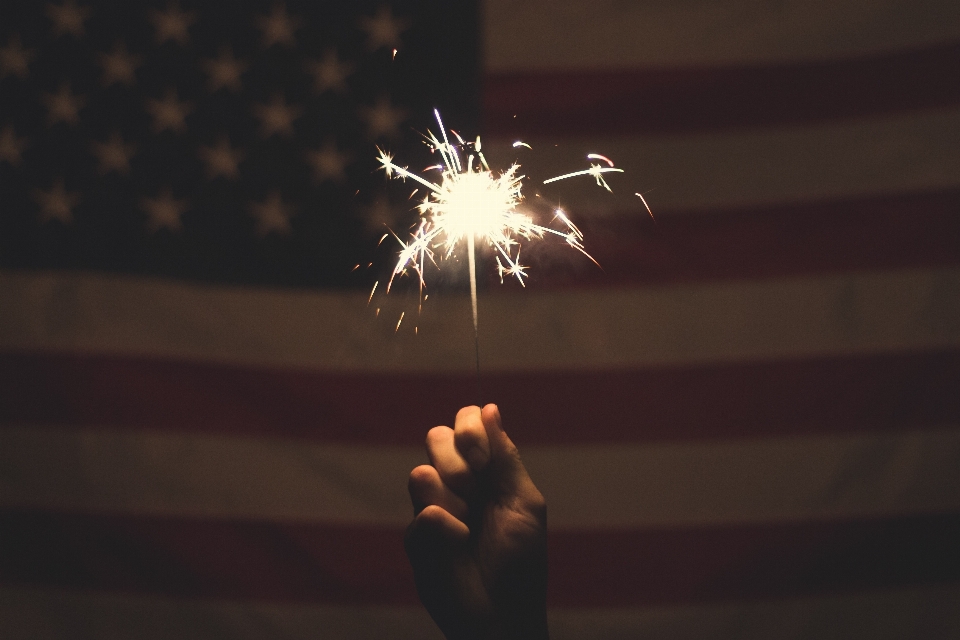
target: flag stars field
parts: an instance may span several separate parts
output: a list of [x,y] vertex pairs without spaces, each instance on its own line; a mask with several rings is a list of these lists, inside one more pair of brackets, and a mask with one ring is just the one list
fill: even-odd
[[[364,79],[389,68],[389,61],[373,54],[385,47],[396,47],[414,22],[385,2],[345,16],[339,32],[356,34],[360,47],[345,48],[332,42],[315,53],[302,48],[301,35],[315,37],[319,23],[298,3],[272,2],[241,10],[240,24],[258,36],[255,42],[244,44],[244,32],[224,31],[209,43],[194,42],[193,36],[217,21],[203,4],[166,0],[126,12],[135,21],[124,29],[103,30],[98,21],[107,16],[95,2],[66,1],[41,3],[34,8],[51,39],[70,38],[72,50],[56,50],[65,59],[52,68],[65,69],[78,58],[96,70],[97,89],[67,77],[45,75],[42,89],[27,93],[38,106],[49,130],[34,148],[65,143],[67,134],[93,162],[98,178],[92,182],[67,180],[81,195],[107,188],[97,180],[112,176],[109,184],[129,198],[126,207],[152,211],[143,228],[148,236],[160,228],[184,232],[179,222],[183,202],[194,200],[199,185],[185,189],[175,174],[197,161],[201,181],[239,180],[241,163],[262,167],[263,153],[281,154],[290,169],[282,180],[303,176],[302,185],[292,190],[268,183],[260,193],[284,193],[284,199],[259,199],[242,184],[234,195],[220,194],[217,206],[230,206],[234,218],[263,209],[256,237],[264,237],[264,228],[289,239],[289,212],[322,185],[326,198],[340,199],[356,192],[363,174],[346,172],[348,167],[367,155],[372,140],[402,140],[401,126],[411,113],[404,100]],[[0,80],[29,79],[38,55],[47,55],[46,43],[30,41],[27,47],[20,30],[12,29],[0,48]],[[19,168],[33,132],[12,120],[0,132],[0,163]],[[265,64],[264,49],[289,50],[301,74],[284,84],[274,72],[252,81],[252,67]],[[147,72],[172,56],[181,56],[189,82],[182,82],[174,75]],[[177,185],[178,200],[169,191],[138,192],[145,171],[158,175],[161,184]],[[311,125],[326,130],[319,140],[297,140],[298,123],[309,113]],[[30,185],[29,197],[36,202],[36,193],[58,193],[49,181]],[[347,216],[366,221],[365,205],[349,200]],[[343,140],[330,134],[335,130],[361,133],[360,138]],[[190,82],[197,73],[206,91],[198,94]],[[50,208],[64,221],[70,205]],[[130,38],[138,29],[150,38],[133,42]],[[98,124],[107,113],[114,125],[104,128]],[[282,139],[283,144],[265,147],[259,142]],[[302,209],[304,215],[318,215],[313,205]],[[256,123],[239,133],[237,122]],[[144,123],[155,139],[138,133]],[[226,133],[193,137],[202,131],[222,131]],[[170,153],[187,154],[177,162]],[[130,101],[139,102],[140,108],[129,109]],[[232,112],[230,124],[221,118]],[[275,154],[270,165],[279,166]]]

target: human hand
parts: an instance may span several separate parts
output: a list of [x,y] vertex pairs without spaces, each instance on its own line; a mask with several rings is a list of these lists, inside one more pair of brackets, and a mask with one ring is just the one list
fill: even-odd
[[546,549],[546,505],[543,497],[530,478],[513,443],[503,430],[497,405],[489,404],[482,409],[473,405],[459,410],[453,430],[442,425],[429,430],[426,441],[430,464],[416,467],[410,474],[409,486],[415,517],[406,532],[406,547],[421,600],[448,640],[543,640],[548,638],[546,615],[547,554]]

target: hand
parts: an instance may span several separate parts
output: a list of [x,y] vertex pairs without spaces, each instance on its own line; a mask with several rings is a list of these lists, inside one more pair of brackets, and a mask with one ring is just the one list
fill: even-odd
[[430,464],[417,467],[410,473],[409,486],[415,517],[407,530],[406,547],[421,600],[448,640],[544,640],[548,638],[546,615],[546,506],[543,496],[534,485],[522,463],[517,449],[502,428],[497,405],[489,404],[482,409],[473,405],[459,410],[454,429],[439,425],[428,432],[426,443]]

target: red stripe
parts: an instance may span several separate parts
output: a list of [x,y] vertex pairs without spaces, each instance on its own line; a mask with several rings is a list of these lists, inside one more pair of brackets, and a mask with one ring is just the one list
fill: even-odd
[[[411,575],[402,548],[402,531],[288,523],[84,515],[12,510],[0,512],[0,583],[190,597],[296,602],[401,605],[417,602]],[[550,603],[555,606],[623,606],[787,597],[960,581],[960,556],[956,552],[956,540],[960,538],[960,514],[948,514],[892,519],[668,530],[550,534]]]
[[533,136],[620,135],[703,131],[756,126],[788,125],[876,115],[960,104],[960,43],[853,59],[753,67],[552,71],[492,74],[485,77],[483,93],[484,129],[487,136]]
[[[557,260],[556,254],[533,245],[525,253],[525,262],[541,268],[530,269],[530,281],[536,288],[567,286],[607,286],[627,284],[669,283],[798,276],[865,270],[920,267],[931,268],[960,265],[960,189],[931,193],[921,193],[763,207],[749,209],[682,212],[658,212],[656,222],[645,213],[576,221],[585,233],[587,250],[602,266],[602,271],[586,260]],[[550,261],[549,265],[539,265],[538,260]]]
[[[936,352],[617,371],[486,374],[483,384],[486,398],[499,402],[511,433],[521,443],[631,442],[897,430],[960,424],[960,350]],[[477,400],[473,375],[423,374],[367,375],[244,367],[138,358],[52,354],[4,353],[0,355],[0,424],[44,424],[153,429],[264,436],[293,436],[325,441],[419,445],[428,427],[449,422],[459,407]]]
[[955,549],[960,531],[960,515],[950,514],[893,519],[742,526],[702,529],[608,532],[551,536],[550,545],[550,572],[551,602],[560,606],[621,606],[788,597],[960,581],[960,556]]
[[404,554],[401,531],[279,523],[120,516],[90,516],[14,510],[0,513],[0,582],[21,584],[193,597],[370,604],[410,604],[417,601],[412,579]]

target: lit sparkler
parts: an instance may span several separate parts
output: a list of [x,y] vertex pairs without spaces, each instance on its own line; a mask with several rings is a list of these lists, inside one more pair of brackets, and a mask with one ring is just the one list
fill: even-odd
[[[421,219],[407,241],[394,234],[401,247],[398,259],[387,284],[386,292],[390,291],[395,277],[411,270],[417,274],[422,292],[425,285],[424,274],[428,264],[437,265],[437,259],[450,258],[461,243],[466,242],[474,331],[478,339],[478,324],[476,270],[476,245],[484,242],[493,248],[500,278],[515,277],[523,286],[527,268],[520,263],[520,242],[541,239],[549,235],[560,237],[570,246],[596,262],[584,249],[582,233],[559,207],[554,216],[563,226],[559,229],[537,224],[532,217],[516,209],[523,199],[522,182],[525,176],[519,174],[520,165],[515,163],[500,173],[493,172],[485,159],[478,136],[474,142],[466,142],[453,130],[459,144],[451,144],[439,113],[434,110],[442,140],[429,131],[425,137],[431,148],[440,154],[443,163],[426,169],[440,171],[440,180],[434,182],[395,163],[391,154],[379,148],[378,159],[387,176],[414,180],[428,190],[419,207]],[[544,184],[579,176],[593,176],[599,185],[611,190],[603,177],[606,173],[623,172],[604,156],[590,153],[587,159],[600,160],[605,164],[591,163],[590,168],[550,178]],[[518,141],[513,146],[531,146]]]

